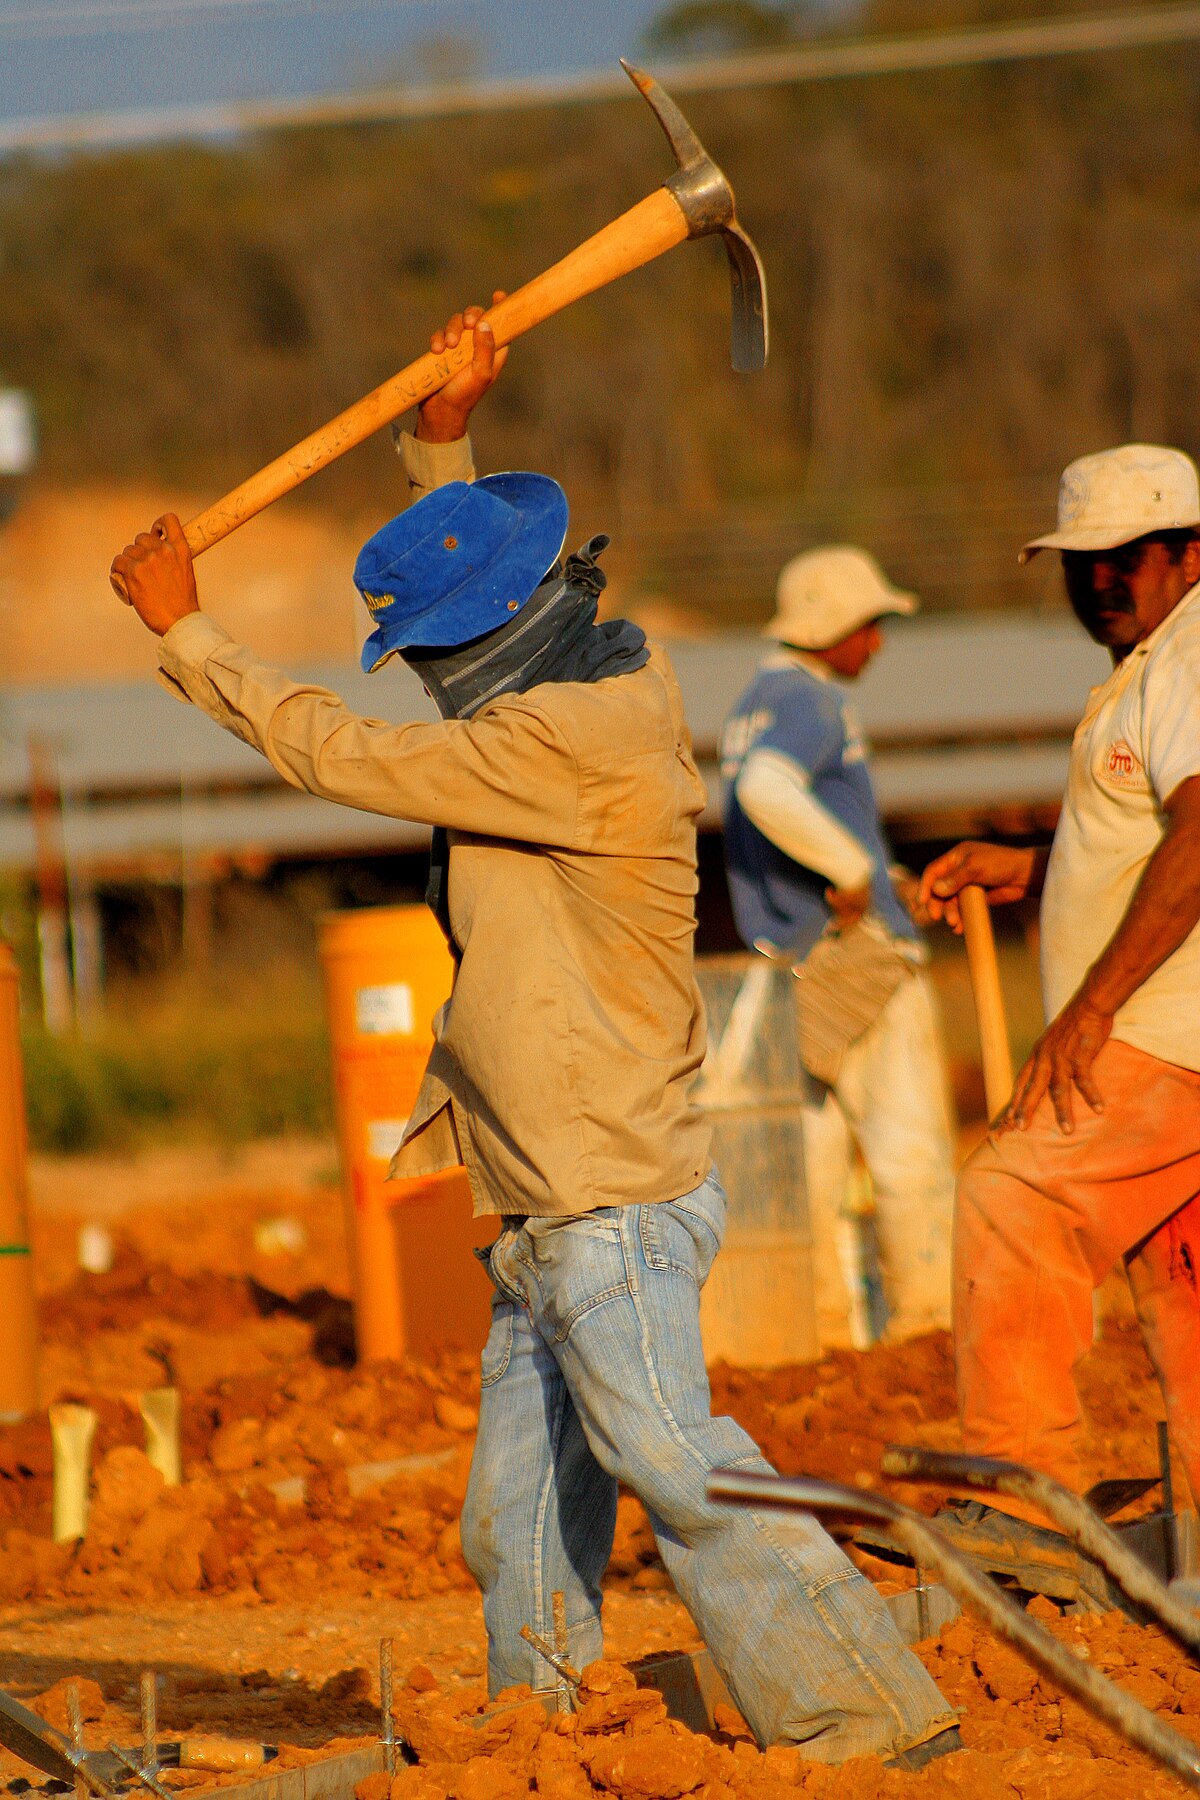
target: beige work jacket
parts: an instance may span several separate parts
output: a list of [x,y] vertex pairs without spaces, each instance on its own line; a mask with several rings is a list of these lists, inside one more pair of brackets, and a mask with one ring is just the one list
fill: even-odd
[[461,958],[451,998],[434,1023],[435,1045],[391,1175],[417,1177],[465,1162],[477,1213],[566,1216],[608,1206],[669,1200],[695,1189],[710,1169],[710,1137],[691,1090],[705,1052],[705,1019],[694,976],[695,821],[705,803],[673,670],[660,649],[641,670],[591,684],[547,684],[493,701],[468,720],[392,725],[356,716],[331,692],[299,683],[261,662],[202,613],[179,620],[161,641],[161,669],[167,684],[265,755],[290,784],[342,804],[449,829],[449,912]]

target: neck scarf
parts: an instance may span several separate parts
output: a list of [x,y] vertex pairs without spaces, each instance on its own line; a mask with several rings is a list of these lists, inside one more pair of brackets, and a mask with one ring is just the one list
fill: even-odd
[[[597,561],[611,540],[601,533],[553,568],[512,621],[463,646],[406,653],[404,657],[425,684],[443,718],[468,718],[500,694],[524,692],[546,682],[594,682],[642,668],[650,657],[643,631],[629,621],[617,620],[596,624],[598,597],[607,580]],[[440,826],[433,831],[427,901],[454,951],[448,913],[448,839]]]

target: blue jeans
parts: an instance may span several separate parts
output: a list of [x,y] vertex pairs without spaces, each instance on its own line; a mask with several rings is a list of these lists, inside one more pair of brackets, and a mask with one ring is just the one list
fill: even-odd
[[935,1684],[901,1640],[880,1597],[811,1516],[724,1507],[705,1498],[706,1475],[718,1464],[768,1470],[750,1437],[730,1418],[713,1418],[699,1326],[699,1294],[721,1242],[726,1199],[714,1176],[674,1202],[606,1209],[571,1218],[506,1221],[490,1253],[494,1318],[483,1357],[480,1427],[462,1519],[463,1553],[483,1592],[492,1693],[510,1685],[554,1686],[550,1669],[518,1635],[523,1623],[553,1639],[552,1593],[565,1593],[571,1662],[580,1667],[602,1656],[601,1582],[613,1541],[618,1482],[624,1482],[646,1505],[663,1562],[759,1742],[795,1741],[820,1762],[896,1750],[924,1740],[953,1719]]

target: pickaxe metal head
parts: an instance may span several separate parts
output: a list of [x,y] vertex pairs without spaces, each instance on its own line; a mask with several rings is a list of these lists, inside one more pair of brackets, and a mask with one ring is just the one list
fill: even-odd
[[732,364],[738,372],[754,372],[766,363],[769,339],[765,274],[755,245],[737,220],[733,190],[726,176],[704,148],[681,110],[655,79],[622,59],[622,67],[654,111],[680,167],[665,184],[687,218],[689,237],[720,233],[730,264],[732,308]]

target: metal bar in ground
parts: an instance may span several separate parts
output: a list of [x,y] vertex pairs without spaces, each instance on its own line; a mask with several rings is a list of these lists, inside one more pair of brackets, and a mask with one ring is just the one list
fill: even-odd
[[394,1712],[394,1640],[388,1636],[380,1640],[379,1653],[380,1679],[380,1736],[384,1754],[385,1767],[389,1775],[396,1773],[396,1746]]
[[566,1616],[565,1593],[561,1590],[555,1590],[552,1595],[554,1646],[559,1661],[558,1674],[558,1712],[568,1715],[572,1710],[571,1689],[561,1671],[568,1666],[569,1640]]
[[1161,1476],[1164,1553],[1164,1565],[1168,1582],[1177,1574],[1177,1554],[1169,1424],[1165,1421],[1159,1421],[1157,1427],[1157,1436]]
[[550,1666],[560,1676],[573,1687],[577,1688],[581,1680],[580,1673],[564,1658],[539,1634],[526,1624],[520,1628],[520,1635]]
[[134,1779],[140,1782],[153,1792],[161,1800],[175,1800],[175,1796],[157,1778],[152,1772],[141,1766],[138,1760],[128,1754],[114,1743],[110,1743],[109,1750],[117,1759]]
[[951,1484],[962,1484],[1012,1496],[1038,1506],[1087,1558],[1099,1566],[1140,1610],[1151,1615],[1164,1630],[1191,1655],[1200,1657],[1200,1618],[1168,1589],[1083,1499],[1049,1477],[1018,1463],[917,1447],[888,1446],[880,1463],[884,1473],[894,1477]]
[[142,1767],[153,1775],[157,1774],[159,1765],[157,1743],[157,1678],[153,1671],[143,1671],[140,1678],[140,1706],[142,1737]]
[[[69,1684],[66,1693],[66,1705],[68,1722],[73,1747],[77,1753],[82,1753],[85,1747],[81,1703],[81,1693],[78,1681],[72,1680]],[[75,1790],[76,1800],[84,1800],[89,1788],[77,1764],[77,1770],[75,1778]]]
[[953,1595],[1039,1671],[1125,1739],[1181,1779],[1190,1790],[1200,1794],[1200,1750],[1087,1663],[1080,1660],[943,1538],[933,1523],[885,1497],[806,1478],[787,1478],[730,1469],[711,1472],[707,1486],[708,1497],[740,1504],[837,1515],[885,1525],[917,1564],[932,1568]]

